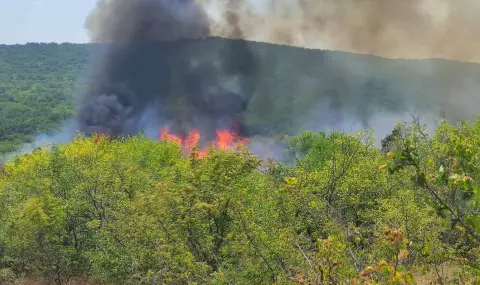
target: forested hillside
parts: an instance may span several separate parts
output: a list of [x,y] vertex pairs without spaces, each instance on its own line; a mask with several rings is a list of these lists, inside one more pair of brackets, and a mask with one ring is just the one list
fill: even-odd
[[62,44],[33,44],[8,46],[0,44],[0,154],[15,150],[19,144],[29,141],[33,135],[54,129],[60,122],[72,116],[73,112],[72,101],[73,96],[78,88],[79,74],[86,64],[88,54],[86,45]]
[[[242,117],[249,130],[262,134],[265,129],[284,139],[285,152],[281,161],[263,160],[250,153],[244,139],[236,149],[219,144],[206,153],[195,147],[198,137],[187,138],[181,148],[176,137],[166,135],[161,142],[140,135],[128,138],[86,137],[79,135],[72,141],[18,156],[0,167],[0,284],[31,284],[32,280],[66,284],[177,284],[436,284],[480,284],[480,120],[452,125],[443,121],[432,136],[417,120],[411,125],[399,124],[382,142],[382,148],[373,147],[371,132],[352,133],[307,131],[293,137],[303,128],[321,129],[332,116],[355,119],[367,127],[376,122],[371,115],[384,111],[380,123],[417,105],[424,112],[446,111],[453,120],[472,118],[480,105],[477,84],[480,80],[480,65],[438,60],[394,60],[329,51],[318,51],[259,43],[247,43],[247,49],[254,57],[255,69],[249,74],[251,86],[247,108]],[[63,44],[29,44],[24,46],[0,46],[0,153],[8,152],[37,133],[49,131],[74,114],[73,101],[82,88],[79,82],[88,63],[103,46]],[[187,64],[218,63],[218,56],[226,45],[232,48],[245,42],[211,38],[163,44],[162,60],[173,60],[185,55]],[[168,82],[168,92],[182,92],[182,66],[151,77]],[[188,102],[165,101],[165,113],[188,112]],[[262,152],[278,152],[267,144],[262,144]],[[224,83],[235,90],[235,80]]]
[[[178,58],[178,53],[195,64],[204,63],[217,64],[225,47],[250,53],[253,58],[249,93],[241,96],[248,96],[249,107],[242,115],[247,128],[254,134],[265,133],[297,134],[300,130],[309,129],[320,130],[330,127],[334,117],[337,123],[343,120],[352,121],[364,127],[379,127],[390,130],[394,125],[395,118],[415,109],[420,113],[443,115],[453,120],[471,119],[475,115],[480,104],[480,96],[477,96],[480,79],[480,65],[442,60],[398,60],[330,51],[312,50],[254,42],[246,42],[215,38],[200,40],[187,40],[163,45],[165,61]],[[68,44],[29,44],[25,45],[0,46],[0,154],[14,150],[20,143],[28,141],[36,134],[51,130],[73,114],[72,100],[81,90],[79,80],[84,77],[90,54],[94,55],[91,60],[97,60],[95,54],[101,51],[101,46]],[[153,75],[166,82],[175,82],[180,85],[184,84],[182,71],[170,70],[163,74]],[[188,103],[180,100],[163,107],[174,117],[171,113],[188,112]],[[228,81],[220,76],[218,80],[236,92],[235,79]],[[168,92],[183,92],[181,86]],[[385,121],[391,121],[389,126],[385,125]]]
[[201,159],[194,147],[190,155],[183,154],[175,142],[153,140],[140,136],[119,140],[78,137],[70,143],[55,146],[51,151],[37,150],[5,165],[0,177],[0,284],[17,284],[23,280],[46,280],[60,285],[76,279],[79,284],[384,284],[480,284],[480,167],[478,157],[480,150],[480,120],[455,126],[442,123],[433,137],[429,137],[420,124],[400,125],[383,141],[383,150],[372,147],[369,134],[316,133],[307,132],[297,137],[286,138],[288,149],[285,162],[262,161],[243,147],[227,150],[213,149]]

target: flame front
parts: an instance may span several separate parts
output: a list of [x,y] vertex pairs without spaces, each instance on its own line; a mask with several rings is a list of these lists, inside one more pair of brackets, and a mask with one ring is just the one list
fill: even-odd
[[[162,128],[160,133],[159,140],[173,142],[179,145],[186,154],[190,154],[196,148],[198,148],[198,157],[202,158],[206,156],[208,152],[208,146],[200,149],[199,144],[201,136],[200,132],[196,129],[191,130],[185,138],[179,136],[171,133],[168,127]],[[234,132],[225,128],[224,130],[216,130],[216,140],[210,144],[211,146],[217,149],[225,150],[228,149],[234,149],[237,147],[248,143],[250,139],[241,137]]]
[[168,127],[163,127],[160,134],[160,140],[164,140],[177,143],[178,145],[182,145],[183,144],[183,140],[179,137],[170,133],[170,131]]

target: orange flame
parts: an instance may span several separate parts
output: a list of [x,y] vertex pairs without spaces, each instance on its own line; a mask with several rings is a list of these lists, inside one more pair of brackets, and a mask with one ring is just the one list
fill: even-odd
[[170,131],[168,127],[163,127],[160,134],[159,140],[165,140],[170,142],[174,142],[181,146],[183,144],[183,140],[179,137],[170,133]]
[[[170,133],[169,127],[165,127],[161,129],[160,135],[158,139],[161,141],[166,141],[173,142],[179,145],[186,154],[191,154],[195,147],[199,147],[199,144],[201,136],[200,132],[196,129],[194,129],[188,133],[188,134],[184,139],[177,135]],[[247,138],[243,138],[237,135],[232,131],[227,129],[223,130],[216,130],[216,140],[210,144],[217,149],[225,150],[228,149],[233,149],[241,145],[247,144],[250,140]],[[208,146],[198,150],[198,157],[202,158],[206,156],[208,152]]]
[[110,140],[110,136],[108,134],[104,133],[96,134],[98,133],[94,134],[94,144],[98,144],[100,143],[102,138],[107,142]]
[[217,139],[214,145],[220,149],[225,149],[229,148],[232,144],[234,140],[234,136],[230,131],[226,130],[218,130],[217,133]]
[[188,135],[184,142],[184,148],[188,149],[189,150],[193,149],[193,148],[198,146],[200,138],[200,133],[199,131],[194,129]]

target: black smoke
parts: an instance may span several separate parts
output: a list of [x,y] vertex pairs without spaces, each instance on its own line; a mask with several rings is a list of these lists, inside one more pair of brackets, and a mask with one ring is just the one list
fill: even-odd
[[234,39],[203,39],[212,36],[211,27],[216,27],[203,8],[194,0],[98,0],[98,4],[87,20],[86,27],[95,46],[86,87],[77,105],[77,126],[85,134],[106,133],[112,136],[134,135],[152,126],[159,129],[166,123],[176,134],[183,134],[194,128],[199,129],[207,142],[215,137],[215,129],[236,126],[242,136],[266,135],[278,133],[295,134],[304,129],[323,130],[334,128],[349,131],[351,124],[364,128],[390,131],[398,120],[410,119],[409,114],[413,109],[433,117],[442,110],[463,119],[466,112],[461,100],[452,100],[460,94],[475,102],[476,78],[467,79],[469,67],[455,67],[458,63],[392,60],[329,51],[307,50],[249,42],[241,24],[248,20],[248,14],[242,14],[242,1],[226,1],[223,17],[222,35]]
[[[163,119],[173,125],[174,132],[183,132],[193,128],[199,128],[205,133],[207,139],[213,135],[216,128],[229,126],[238,120],[242,132],[242,113],[247,109],[249,100],[252,95],[255,64],[253,57],[246,45],[233,45],[227,44],[221,48],[215,58],[200,58],[192,53],[189,47],[190,40],[208,37],[210,33],[210,21],[203,8],[192,0],[99,0],[96,7],[87,20],[86,27],[92,42],[97,43],[86,90],[80,98],[77,109],[79,129],[86,134],[105,133],[114,136],[130,135],[142,130],[145,112],[149,108],[156,109]],[[159,118],[148,118],[155,121]]]

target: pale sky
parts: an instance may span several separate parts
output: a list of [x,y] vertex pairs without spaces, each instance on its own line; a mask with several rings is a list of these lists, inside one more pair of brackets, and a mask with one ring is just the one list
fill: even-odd
[[[340,50],[357,53],[374,54],[387,57],[400,58],[446,58],[456,60],[480,62],[480,0],[376,0],[385,5],[378,5],[373,1],[343,0],[310,0],[306,1],[292,0],[248,0],[250,7],[244,7],[237,12],[242,20],[240,23],[245,39],[313,48]],[[0,0],[0,44],[23,44],[27,42],[65,42],[86,43],[88,39],[84,26],[85,20],[96,4],[97,0]],[[226,9],[224,0],[197,0],[204,5],[214,21],[219,21],[218,14]],[[224,29],[226,23],[220,21],[212,24],[212,33],[217,36],[229,37],[230,29]],[[251,14],[251,7],[256,8],[256,13]]]
[[89,13],[95,6],[96,0],[0,0],[0,44],[23,44],[27,42],[71,42],[80,43],[89,41],[87,35],[83,27],[86,18]]

